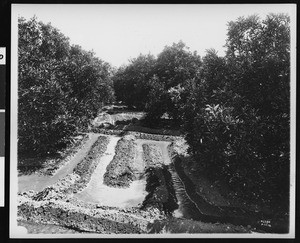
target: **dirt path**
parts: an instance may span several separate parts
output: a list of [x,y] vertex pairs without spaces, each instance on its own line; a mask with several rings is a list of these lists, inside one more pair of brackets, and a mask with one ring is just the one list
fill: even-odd
[[129,188],[120,188],[110,187],[104,184],[103,183],[103,178],[106,171],[106,168],[113,158],[115,152],[115,148],[120,137],[110,136],[110,142],[105,153],[101,158],[97,167],[94,172],[88,185],[83,191],[75,195],[78,199],[88,202],[96,203],[100,204],[104,206],[113,206],[121,208],[139,206],[137,205],[141,204],[147,194],[145,190],[146,183],[145,179],[134,181],[131,183]]
[[18,179],[18,192],[28,191],[29,190],[40,191],[47,187],[47,186],[51,185],[55,183],[60,179],[64,177],[68,174],[72,172],[76,165],[84,158],[91,148],[99,136],[99,134],[97,134],[91,133],[88,140],[82,148],[82,149],[77,152],[73,157],[52,176],[47,176],[35,174],[19,176]]

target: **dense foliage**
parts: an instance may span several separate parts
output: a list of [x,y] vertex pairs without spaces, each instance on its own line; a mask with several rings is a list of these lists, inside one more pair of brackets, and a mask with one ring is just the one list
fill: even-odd
[[[180,41],[179,43],[175,43],[171,46],[166,46],[160,54],[158,55],[154,69],[155,77],[157,83],[153,91],[148,109],[148,118],[155,120],[159,116],[161,116],[165,113],[177,123],[181,123],[181,114],[180,109],[186,102],[184,91],[184,87],[188,82],[189,80],[198,78],[201,70],[201,58],[196,52],[192,53],[184,43]],[[157,95],[157,86],[160,94],[161,95]],[[158,111],[158,107],[160,107]]]
[[204,82],[199,80],[190,97],[185,110],[185,125],[186,137],[195,159],[205,167],[212,178],[221,178],[247,198],[269,200],[274,203],[282,202],[288,205],[289,179],[289,112],[290,52],[289,17],[284,15],[269,15],[263,22],[257,17],[240,18],[234,22],[228,24],[227,53],[225,58],[218,57],[213,53],[209,52],[203,59],[203,65],[204,71],[203,76]]
[[151,55],[141,55],[136,58],[131,60],[131,62],[129,65],[119,68],[113,78],[114,82],[114,87],[117,100],[121,101],[131,108],[136,108],[140,110],[144,109],[149,99],[149,91],[151,88],[151,84],[149,81],[153,74],[153,70],[155,62],[155,57]]
[[[122,95],[130,97],[135,95],[134,86],[130,86],[140,70],[147,70],[147,75],[143,76],[141,83],[146,92],[141,95],[143,101],[139,108],[148,111],[148,119],[156,123],[165,113],[170,118],[180,124],[190,147],[190,152],[196,161],[207,173],[212,179],[219,179],[226,182],[235,190],[249,199],[260,199],[272,202],[278,202],[288,198],[289,186],[289,114],[290,90],[289,86],[290,78],[290,46],[289,17],[282,14],[270,14],[263,21],[256,16],[243,17],[229,23],[226,44],[227,52],[225,57],[220,57],[214,49],[207,50],[207,54],[202,59],[195,53],[191,53],[183,42],[168,46],[160,53],[156,59],[151,58],[151,66],[136,61],[118,71],[127,79],[122,78],[118,79],[118,85],[122,84],[128,91]],[[128,103],[124,97],[123,102]]]
[[175,43],[171,46],[166,46],[162,52],[156,58],[150,55],[145,56],[141,55],[137,58],[132,60],[129,65],[120,68],[114,78],[114,85],[117,99],[123,102],[130,107],[135,107],[141,110],[146,110],[148,113],[147,119],[156,122],[164,113],[168,113],[169,117],[179,122],[181,119],[179,108],[185,103],[185,99],[179,97],[184,89],[182,87],[186,84],[188,80],[197,78],[199,76],[201,68],[201,57],[195,53],[190,52],[188,47],[182,42],[178,43]]
[[108,64],[96,58],[93,53],[82,50],[79,46],[71,46],[67,38],[56,29],[49,24],[44,24],[33,18],[27,21],[21,17],[19,20],[19,36],[18,55],[19,65],[18,88],[18,120],[19,124],[18,135],[18,144],[19,152],[24,152],[49,153],[66,144],[71,136],[79,129],[87,126],[89,120],[95,116],[102,103],[110,101],[113,97],[113,90],[111,78],[111,69]]

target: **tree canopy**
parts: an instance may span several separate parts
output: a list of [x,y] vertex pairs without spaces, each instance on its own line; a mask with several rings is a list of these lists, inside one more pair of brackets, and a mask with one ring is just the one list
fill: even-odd
[[38,22],[35,17],[27,21],[21,17],[18,22],[19,32],[18,58],[19,62],[18,83],[18,94],[19,98],[18,113],[19,126],[18,133],[18,147],[20,152],[33,151],[39,153],[49,153],[55,151],[58,146],[63,146],[67,143],[71,136],[84,127],[88,125],[89,119],[94,118],[103,102],[107,102],[113,100],[113,90],[111,78],[111,69],[109,65],[95,57],[93,53],[82,50],[79,46],[71,46],[68,39],[58,30],[49,24]]
[[289,119],[290,67],[289,58],[290,54],[289,17],[285,15],[271,15],[262,20],[255,16],[251,16],[247,18],[241,18],[228,24],[228,32],[226,45],[227,53],[225,57],[218,57],[215,52],[209,51],[203,59],[203,81],[199,80],[191,91],[184,113],[184,128],[191,151],[197,161],[210,171],[210,175],[215,178],[222,175],[223,179],[244,195],[252,199],[261,199],[277,201],[288,198],[289,184],[288,180],[289,168]]

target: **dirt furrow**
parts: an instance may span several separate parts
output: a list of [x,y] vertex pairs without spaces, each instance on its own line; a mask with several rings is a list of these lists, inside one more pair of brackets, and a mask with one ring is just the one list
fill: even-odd
[[47,176],[36,174],[27,175],[21,176],[18,177],[18,192],[22,192],[30,190],[39,191],[41,191],[47,187],[55,183],[60,179],[66,176],[67,174],[72,173],[73,170],[77,165],[88,153],[91,148],[98,138],[100,134],[95,134],[91,133],[93,134],[89,134],[89,138],[86,142],[84,146],[65,164],[52,176]]

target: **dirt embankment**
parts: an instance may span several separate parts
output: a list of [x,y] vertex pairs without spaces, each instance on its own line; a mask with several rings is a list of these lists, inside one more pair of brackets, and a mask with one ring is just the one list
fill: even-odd
[[167,166],[164,164],[162,152],[158,146],[151,144],[143,144],[144,159],[146,166],[146,171],[147,183],[146,190],[148,194],[143,202],[142,209],[149,207],[153,207],[157,208],[161,211],[168,215],[172,214],[173,211],[178,208],[177,200],[174,188],[172,182],[171,174],[168,170]]
[[104,184],[115,187],[129,187],[130,183],[131,182],[138,179],[141,172],[136,170],[135,162],[136,146],[137,146],[135,137],[130,135],[126,135],[118,141],[116,148],[116,153],[113,159],[107,167],[106,172],[104,175]]
[[100,113],[99,113],[97,118],[91,123],[92,127],[91,128],[93,132],[102,132],[100,133],[112,132],[112,131],[124,134],[126,132],[136,132],[152,134],[163,135],[180,136],[181,132],[178,130],[166,129],[165,127],[161,128],[151,128],[146,125],[142,122],[144,115],[145,117],[145,112],[129,112],[111,111],[109,112],[105,111]]
[[90,181],[91,176],[98,164],[99,160],[105,151],[109,142],[109,137],[104,136],[100,136],[97,140],[93,145],[86,157],[80,162],[79,162],[72,172],[80,178],[66,190],[66,192],[71,193],[75,193],[84,189],[89,181]]
[[120,136],[131,135],[135,137],[137,139],[141,139],[159,141],[164,141],[171,142],[182,139],[183,138],[179,136],[179,133],[173,132],[167,132],[163,134],[156,133],[150,129],[145,129],[141,131],[137,130],[137,131],[114,129],[110,129],[98,128],[92,127],[91,132],[104,134],[109,135],[115,135]]
[[162,167],[163,163],[164,164],[162,152],[159,148],[158,146],[151,144],[142,144],[144,159],[146,166],[147,169],[153,167]]
[[148,229],[148,224],[154,221],[163,219],[163,217],[157,209],[151,208],[145,211],[140,210],[136,208],[122,209],[105,206],[99,206],[94,204],[84,203],[81,201],[77,201],[76,198],[66,195],[58,194],[54,189],[43,198],[36,200],[36,196],[26,192],[19,196],[18,217],[19,222],[26,221],[43,224],[57,225],[78,231],[92,232],[97,233],[132,233],[147,233]]
[[19,158],[18,163],[18,176],[29,175],[33,173],[46,176],[52,176],[63,166],[69,162],[76,153],[78,151],[82,148],[89,138],[88,134],[83,134],[72,138],[72,142],[64,149],[60,151],[53,155],[45,157],[23,157]]

